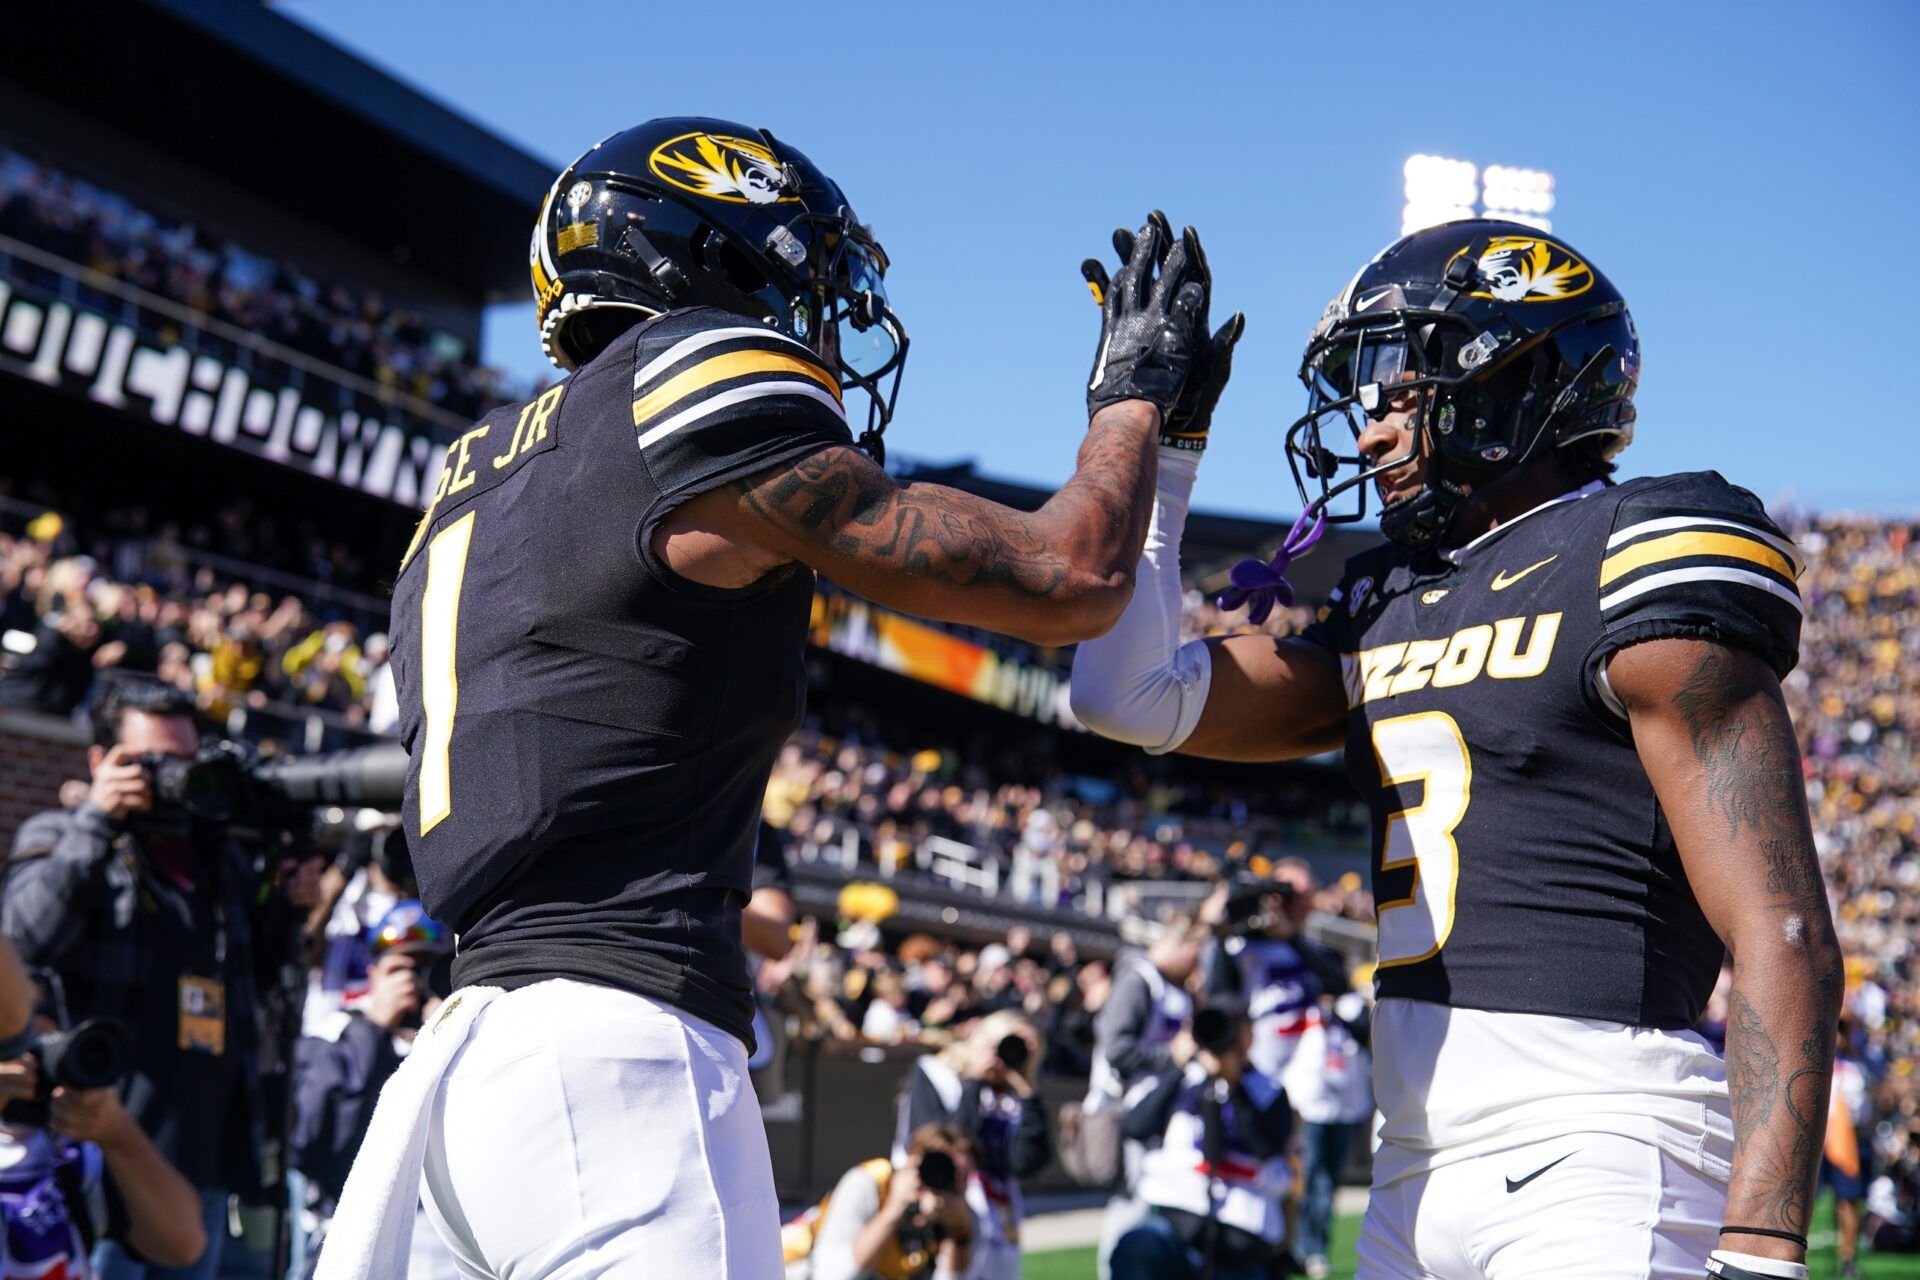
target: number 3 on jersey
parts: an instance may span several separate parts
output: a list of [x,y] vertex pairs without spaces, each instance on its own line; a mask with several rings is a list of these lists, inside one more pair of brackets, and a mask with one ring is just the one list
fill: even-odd
[[458,694],[455,661],[460,598],[465,575],[476,513],[469,512],[434,536],[428,545],[427,578],[421,601],[421,685],[424,708],[424,735],[417,761],[420,835],[424,836],[451,813],[450,748]]
[[1456,721],[1437,710],[1386,719],[1376,723],[1371,734],[1384,788],[1424,784],[1421,802],[1387,817],[1379,866],[1381,872],[1413,866],[1413,884],[1406,898],[1377,902],[1379,967],[1416,963],[1438,953],[1453,927],[1459,856],[1453,832],[1468,811],[1472,771],[1469,753]]

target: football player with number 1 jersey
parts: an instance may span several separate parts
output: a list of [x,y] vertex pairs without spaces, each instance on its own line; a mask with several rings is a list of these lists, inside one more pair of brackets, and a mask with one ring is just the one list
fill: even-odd
[[[1272,564],[1243,563],[1223,604],[1251,603],[1257,620],[1292,593],[1279,573],[1328,520],[1357,520],[1376,489],[1385,544],[1354,557],[1306,634],[1179,641],[1178,544],[1199,451],[1163,451],[1156,508],[1132,603],[1112,633],[1079,647],[1072,684],[1076,711],[1096,730],[1150,750],[1238,760],[1286,760],[1338,748],[1371,813],[1379,954],[1374,1048],[1376,1097],[1384,1117],[1359,1255],[1361,1280],[1480,1280],[1805,1277],[1805,1241],[1825,1111],[1842,971],[1806,815],[1797,748],[1778,685],[1798,659],[1800,556],[1752,495],[1710,472],[1612,481],[1612,459],[1631,438],[1640,343],[1620,293],[1563,241],[1524,225],[1469,219],[1410,234],[1361,269],[1315,328],[1301,368],[1311,402],[1285,439],[1307,512]],[[1727,950],[1735,970],[1725,1059],[1693,1031]]]
[[[393,660],[409,767],[403,816],[425,905],[458,933],[452,995],[386,1092],[320,1263],[323,1277],[391,1274],[421,1184],[428,1213],[470,1275],[650,1275],[756,1279],[781,1273],[778,1210],[764,1132],[747,1076],[753,1006],[742,934],[763,796],[773,758],[803,715],[806,634],[816,570],[886,606],[1062,645],[1103,631],[1125,605],[1151,505],[1156,438],[1179,427],[1188,369],[1204,350],[1208,273],[1197,237],[1153,216],[1140,234],[1120,233],[1126,259],[1105,306],[1078,470],[1040,510],[1023,513],[941,486],[896,483],[878,458],[908,341],[884,291],[887,257],[837,184],[791,144],[726,120],[657,119],[604,140],[563,171],[538,211],[530,262],[544,348],[571,375],[529,402],[491,412],[455,442],[394,586]],[[848,392],[867,404],[850,429]]]

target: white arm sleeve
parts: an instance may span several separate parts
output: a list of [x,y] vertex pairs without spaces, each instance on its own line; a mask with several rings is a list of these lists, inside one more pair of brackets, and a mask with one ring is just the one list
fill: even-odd
[[1211,677],[1211,653],[1202,640],[1180,645],[1182,590],[1179,575],[1179,549],[1199,456],[1189,452],[1161,447],[1154,509],[1137,571],[1134,595],[1111,632],[1078,645],[1073,662],[1070,697],[1073,713],[1096,734],[1140,746],[1155,755],[1175,751],[1191,734],[1205,706]]

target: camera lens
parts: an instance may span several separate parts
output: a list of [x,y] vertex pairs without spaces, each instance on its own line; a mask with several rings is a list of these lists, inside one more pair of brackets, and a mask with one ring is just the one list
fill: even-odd
[[957,1170],[952,1158],[944,1152],[929,1150],[922,1154],[919,1161],[919,1174],[921,1185],[926,1189],[942,1193],[951,1192],[956,1188]]
[[1025,1039],[1016,1034],[1009,1034],[998,1042],[996,1052],[1000,1061],[1011,1070],[1020,1071],[1026,1066],[1030,1056],[1030,1049]]

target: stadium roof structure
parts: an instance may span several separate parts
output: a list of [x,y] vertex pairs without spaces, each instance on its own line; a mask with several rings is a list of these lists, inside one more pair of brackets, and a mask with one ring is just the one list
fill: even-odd
[[38,38],[0,42],[0,76],[193,166],[241,183],[357,243],[434,277],[477,302],[525,292],[524,243],[536,209],[555,168],[290,19],[249,0],[119,0],[88,17],[41,24]]
[[[1271,518],[1194,510],[1190,512],[1182,544],[1183,577],[1189,584],[1210,592],[1225,588],[1225,573],[1238,561],[1254,554],[1268,554],[1278,546],[1297,513]],[[1031,511],[1042,505],[1055,491],[1044,487],[981,475],[972,460],[939,464],[907,459],[894,459],[888,469],[900,480],[936,483],[959,489],[1011,507]],[[1286,573],[1302,603],[1318,603],[1337,583],[1346,558],[1382,541],[1373,527],[1331,526],[1313,551],[1296,562]]]

